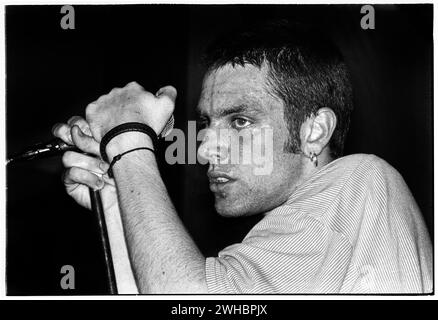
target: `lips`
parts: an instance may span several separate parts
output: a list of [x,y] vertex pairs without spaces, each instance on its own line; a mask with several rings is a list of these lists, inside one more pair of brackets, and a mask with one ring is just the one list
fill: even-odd
[[209,177],[210,182],[225,183],[232,180],[235,180],[232,176],[227,173],[219,171],[210,171],[207,173],[208,179]]
[[236,180],[232,176],[227,173],[218,171],[210,171],[207,173],[208,179],[209,177],[210,188],[212,192],[224,191],[224,188],[228,187],[230,184]]
[[230,181],[230,179],[223,177],[220,177],[216,178],[211,178],[210,181],[214,183],[226,183]]

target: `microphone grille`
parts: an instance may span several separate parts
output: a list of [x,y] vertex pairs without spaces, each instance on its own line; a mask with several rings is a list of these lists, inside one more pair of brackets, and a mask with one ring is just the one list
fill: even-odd
[[167,122],[165,126],[160,134],[160,137],[163,138],[167,136],[173,129],[174,125],[174,118],[173,113]]

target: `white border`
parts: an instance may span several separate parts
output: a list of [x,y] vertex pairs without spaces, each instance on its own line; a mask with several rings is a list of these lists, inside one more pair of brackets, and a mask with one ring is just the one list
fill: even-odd
[[0,6],[0,11],[0,73],[1,77],[0,84],[0,127],[2,131],[0,146],[0,155],[2,170],[0,170],[0,185],[2,189],[0,193],[0,264],[0,295],[3,297],[6,293],[6,175],[6,161],[5,163],[6,155],[5,149],[6,145],[6,138],[5,113],[6,109],[5,88],[5,76],[6,72],[5,67],[5,40],[4,17],[4,6]]

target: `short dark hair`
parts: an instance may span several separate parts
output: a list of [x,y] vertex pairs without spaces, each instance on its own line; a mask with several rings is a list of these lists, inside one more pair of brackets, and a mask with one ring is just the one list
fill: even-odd
[[293,24],[285,20],[278,20],[256,25],[246,30],[222,37],[206,49],[203,60],[209,72],[228,64],[244,66],[250,64],[261,68],[265,62],[268,66],[268,84],[273,93],[284,101],[285,107],[284,116],[290,135],[285,147],[288,152],[300,153],[300,128],[302,123],[319,109],[326,106],[333,110],[337,118],[337,124],[329,144],[332,157],[337,158],[343,154],[344,141],[348,130],[351,112],[353,108],[352,95],[352,88],[347,67],[340,52],[330,40],[320,32],[308,26]]

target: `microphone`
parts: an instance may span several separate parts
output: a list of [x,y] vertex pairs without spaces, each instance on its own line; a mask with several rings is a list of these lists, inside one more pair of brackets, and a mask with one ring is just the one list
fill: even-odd
[[[57,155],[66,151],[70,151],[83,152],[75,146],[67,144],[62,140],[58,138],[55,138],[45,143],[38,143],[24,150],[24,151],[14,155],[8,159],[6,163],[7,165],[13,162],[27,161],[39,158],[43,158]],[[171,115],[164,128],[158,137],[163,138],[169,134],[172,130],[174,125],[174,117],[175,116]]]
[[7,160],[7,164],[14,162],[24,161],[28,160],[32,160],[38,158],[53,156],[63,152],[71,150],[74,151],[81,151],[73,145],[69,145],[60,139],[59,138],[55,138],[46,143],[38,143],[26,149],[22,152],[16,154],[11,157]]

